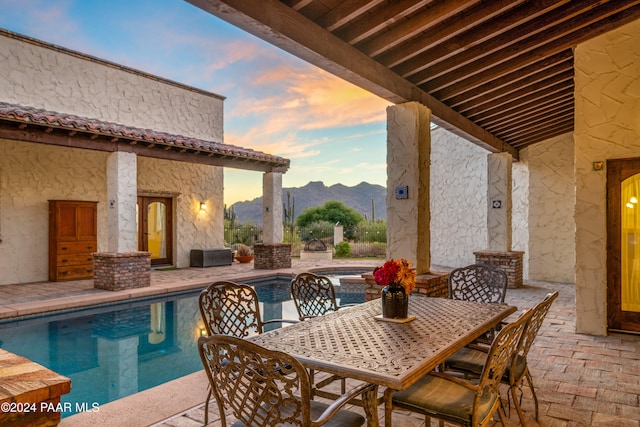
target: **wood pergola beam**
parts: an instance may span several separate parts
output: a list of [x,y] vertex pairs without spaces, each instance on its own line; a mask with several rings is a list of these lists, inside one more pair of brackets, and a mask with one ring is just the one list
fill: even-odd
[[518,151],[389,69],[277,0],[186,0],[190,3],[256,36],[273,44],[298,57],[393,103],[416,101],[422,103],[432,111],[435,123],[479,145],[492,152],[509,152],[517,161]]

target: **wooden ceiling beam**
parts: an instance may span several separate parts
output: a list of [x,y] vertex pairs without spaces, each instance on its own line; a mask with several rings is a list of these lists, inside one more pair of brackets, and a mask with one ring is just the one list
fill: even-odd
[[531,103],[528,105],[524,105],[517,109],[499,116],[495,116],[490,119],[486,119],[478,122],[484,128],[492,132],[496,127],[505,126],[527,120],[531,116],[537,114],[537,111],[541,110],[562,104],[573,103],[574,96],[573,91],[568,91],[561,94],[556,94],[555,97],[542,100],[536,103]]
[[573,77],[573,62],[565,61],[547,68],[539,69],[536,67],[528,67],[529,73],[523,77],[512,75],[512,79],[506,84],[493,84],[484,88],[484,93],[477,89],[474,97],[466,98],[458,96],[445,103],[462,113],[471,108],[479,106],[492,101],[497,98],[503,97],[540,82],[548,78],[564,73],[570,73]]
[[423,8],[420,12],[379,34],[378,36],[356,45],[358,49],[367,55],[374,57],[410,39],[433,26],[450,18],[463,11],[470,5],[478,2],[480,0],[448,0],[446,1],[435,1]]
[[429,3],[430,0],[415,1],[415,0],[392,1],[383,7],[379,7],[360,17],[353,22],[335,31],[334,34],[341,39],[349,44],[353,45],[371,37],[419,10]]
[[489,114],[496,109],[507,109],[516,103],[526,102],[530,99],[536,99],[553,94],[560,88],[574,87],[573,74],[573,70],[569,70],[559,74],[552,75],[528,85],[523,85],[517,90],[496,97],[492,99],[487,99],[486,102],[473,106],[465,110],[456,109],[467,117],[472,118],[479,115]]
[[438,45],[393,68],[395,72],[419,84],[426,82],[431,79],[469,63],[480,57],[491,55],[493,59],[501,57],[504,45],[517,43],[521,40],[531,36],[531,28],[533,20],[543,27],[533,32],[540,32],[551,23],[542,23],[543,19],[536,19],[547,12],[557,16],[556,8],[569,2],[569,0],[543,0],[535,3],[529,2],[519,6],[489,21],[469,27],[465,32],[444,43]]
[[281,48],[290,53],[394,103],[417,101],[428,107],[434,116],[434,122],[492,152],[509,152],[517,161],[518,155],[517,151],[474,123],[371,58],[277,0],[186,0],[190,3],[252,34]]
[[554,137],[568,133],[573,132],[574,128],[574,123],[573,118],[561,124],[557,124],[554,128],[543,131],[540,132],[527,138],[523,138],[516,140],[512,142],[513,145],[519,148],[528,146],[535,143],[541,142]]
[[502,135],[502,137],[512,132],[516,132],[521,129],[526,128],[532,123],[534,123],[539,120],[546,120],[547,115],[552,116],[566,113],[570,114],[574,114],[574,104],[570,102],[566,102],[530,112],[526,117],[520,120],[516,120],[509,124],[499,125],[496,126],[491,129],[492,133],[496,134],[497,136]]
[[492,19],[506,10],[520,4],[524,0],[497,0],[486,3],[481,3],[437,25],[409,40],[402,45],[401,49],[393,49],[376,56],[374,58],[387,67],[392,68],[439,44],[447,42],[450,39],[462,33],[472,26]]
[[528,120],[526,124],[524,123],[519,126],[510,127],[507,131],[500,133],[501,132],[496,133],[506,138],[512,138],[516,139],[529,133],[532,128],[534,129],[545,124],[551,124],[573,118],[574,111],[573,106],[564,106],[563,108],[559,108],[556,110],[540,111],[538,115]]
[[[624,22],[630,22],[640,17],[640,7],[635,0],[619,0],[613,5],[608,3],[570,20],[559,26],[545,32],[546,37],[553,39],[540,46],[540,37],[532,37],[516,45],[505,47],[499,56],[480,58],[474,62],[472,67],[463,67],[439,77],[433,79],[426,75],[414,75],[410,80],[429,93],[437,91],[449,86],[461,84],[478,76],[483,76],[489,80],[530,64],[534,59],[552,55],[574,46],[582,42],[615,28]],[[578,28],[578,29],[567,34],[567,28]],[[623,5],[629,8],[625,10],[619,11]]]
[[455,106],[468,99],[473,99],[486,93],[488,88],[498,89],[531,75],[542,71],[557,64],[565,63],[573,69],[573,53],[572,49],[567,49],[559,53],[548,57],[544,57],[524,67],[515,70],[488,82],[479,84],[470,88],[463,88],[462,85],[454,85],[432,94],[437,98],[442,100],[451,106]]
[[327,30],[331,32],[364,14],[378,5],[386,1],[386,0],[348,0],[342,2],[336,7],[317,19],[316,23]]

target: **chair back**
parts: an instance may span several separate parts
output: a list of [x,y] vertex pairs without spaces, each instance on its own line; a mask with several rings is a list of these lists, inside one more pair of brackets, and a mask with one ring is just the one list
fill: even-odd
[[[543,300],[531,309],[532,315],[526,326],[517,349],[517,356],[526,361],[527,355],[540,329],[553,301],[558,297],[558,292],[556,291],[552,293],[548,293]],[[513,362],[514,364],[518,363],[518,359],[514,358]],[[511,369],[511,372],[516,372],[516,369]]]
[[450,272],[448,279],[448,295],[450,299],[463,300],[490,303],[504,303],[507,286],[507,277],[505,272],[489,265],[481,264],[475,264],[464,267],[456,268]]
[[282,352],[272,351],[243,339],[226,335],[213,335],[206,337],[200,337],[198,343],[199,353],[217,402],[223,427],[226,425],[225,409],[231,410],[234,416],[246,426],[270,426],[281,425],[308,426],[312,423],[310,405],[311,397],[309,377],[305,369],[297,359]]
[[480,377],[479,382],[480,390],[490,387],[497,393],[499,393],[499,387],[502,377],[515,355],[526,325],[533,313],[533,308],[523,312],[517,320],[508,324],[502,328],[493,341],[487,355],[487,359]]
[[225,281],[219,281],[211,284],[200,293],[199,300],[199,309],[208,335],[218,334],[231,335],[237,337],[246,337],[253,334],[262,334],[263,328],[257,294],[251,286]]
[[338,307],[336,300],[334,287],[331,281],[328,277],[306,272],[296,275],[291,282],[291,294],[295,304],[300,320],[312,317],[320,316],[330,312],[336,311]]

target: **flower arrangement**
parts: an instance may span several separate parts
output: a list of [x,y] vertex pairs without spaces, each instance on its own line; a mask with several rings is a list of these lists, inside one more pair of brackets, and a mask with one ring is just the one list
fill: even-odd
[[411,263],[405,259],[392,260],[394,259],[384,262],[382,267],[375,268],[373,274],[375,282],[381,286],[387,286],[393,284],[403,286],[407,294],[410,294],[416,284],[416,276],[415,269],[410,267]]

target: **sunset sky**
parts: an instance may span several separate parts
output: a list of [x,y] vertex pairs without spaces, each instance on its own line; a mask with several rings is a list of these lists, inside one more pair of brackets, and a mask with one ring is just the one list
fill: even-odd
[[[327,186],[339,183],[351,186],[363,181],[386,186],[386,101],[362,90],[232,26],[182,0],[0,0],[0,27],[225,96],[224,113],[225,143],[253,149],[291,159],[291,168],[283,177],[283,187],[300,187],[311,181],[323,181]],[[262,195],[262,173],[225,169],[225,203],[229,205],[237,201],[249,200]]]

